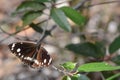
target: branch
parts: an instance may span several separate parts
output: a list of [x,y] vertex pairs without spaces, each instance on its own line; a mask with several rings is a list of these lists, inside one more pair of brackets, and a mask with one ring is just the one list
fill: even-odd
[[59,72],[60,72],[66,75],[73,76],[75,74],[76,74],[76,72],[74,73],[68,72],[64,70],[60,69],[53,65],[52,64],[52,68],[58,71]]
[[46,33],[47,32],[51,33],[51,31],[52,31],[58,26],[54,25],[53,26],[50,30],[46,31],[45,32],[45,35],[44,33],[43,35],[39,41],[38,40],[37,45],[38,47],[41,43],[49,34],[46,34]]
[[84,8],[82,9],[87,8],[89,8],[100,5],[108,4],[112,3],[116,3],[120,2],[120,0],[110,1],[109,1],[98,3],[85,6],[82,6],[87,2],[92,0],[82,0],[83,1],[79,1],[81,2],[76,5],[77,6],[72,7],[77,10],[80,8]]
[[83,7],[83,5],[88,1],[92,1],[90,0],[81,0],[77,5],[72,8],[78,10],[79,8]]
[[27,28],[22,29],[16,32],[11,34],[6,32],[7,31],[4,31],[1,29],[4,33],[9,34],[7,35],[10,35],[5,38],[1,40],[0,41],[1,42],[2,42],[7,39],[11,37],[12,36],[16,35],[17,33],[21,32],[30,28],[31,27],[27,27]]
[[[28,29],[32,27],[28,27],[20,30],[11,34],[2,29],[0,25],[0,27],[1,31],[9,36],[7,36],[7,37],[1,40],[0,41],[1,42],[2,42],[7,39],[11,37],[12,36],[16,35],[16,34]],[[46,19],[42,21],[36,24],[38,25],[48,20]]]
[[112,3],[116,3],[120,2],[120,0],[119,1],[117,0],[115,1],[108,1],[99,3],[93,4],[86,6],[82,7],[85,8],[89,8],[100,5],[108,4]]
[[61,2],[55,3],[55,5],[57,5],[68,2],[73,1],[71,0],[64,0]]

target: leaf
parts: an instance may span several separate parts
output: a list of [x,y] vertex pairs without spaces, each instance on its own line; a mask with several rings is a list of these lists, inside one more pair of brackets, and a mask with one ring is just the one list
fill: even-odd
[[31,23],[30,26],[31,28],[40,33],[44,32],[43,31],[39,26],[33,23]]
[[72,79],[68,76],[65,76],[61,79],[64,80],[70,80]]
[[68,22],[64,13],[63,11],[62,13],[62,10],[54,8],[54,9],[51,10],[51,15],[50,15],[53,19],[60,27],[66,31],[69,31],[70,33],[71,29],[70,24]]
[[110,60],[117,64],[120,65],[120,55],[114,57]]
[[16,11],[18,12],[25,11],[29,11],[33,10],[34,11],[41,10],[45,9],[45,5],[41,3],[33,1],[25,1],[23,2],[17,7]]
[[22,18],[23,22],[23,26],[25,26],[31,23],[31,22],[42,14],[42,12],[38,11],[31,11],[29,12],[28,12],[25,14],[24,15]]
[[68,70],[73,70],[75,68],[76,64],[76,63],[71,62],[67,62],[63,64],[61,64],[62,67]]
[[106,79],[107,80],[117,80],[115,78],[119,77],[118,78],[120,77],[120,73],[118,73]]
[[120,69],[120,66],[113,66],[107,63],[103,62],[93,62],[95,63],[90,63],[84,64],[79,67],[78,66],[78,71],[81,72],[93,72],[106,71],[116,70]]
[[113,71],[105,71],[101,72],[105,79],[109,77],[114,75]]
[[[40,33],[44,32],[42,31],[44,30],[37,25],[38,24],[31,23],[29,26],[36,31]],[[45,34],[48,35],[50,35],[51,37],[51,35],[50,31],[46,30]]]
[[71,51],[77,54],[80,54],[86,56],[91,56],[97,58],[103,57],[105,53],[105,49],[103,45],[100,43],[92,44],[94,43],[87,42],[85,43],[71,44],[67,45],[66,48]]
[[91,80],[86,76],[81,74],[78,74],[71,76],[71,80]]
[[63,8],[59,8],[62,10],[63,10],[63,11],[66,15],[68,17],[74,22],[79,25],[82,26],[84,26],[86,22],[86,18],[80,13],[79,13],[75,10],[70,7],[61,7]]
[[120,48],[120,36],[116,37],[114,41],[110,44],[109,49],[110,54],[114,53],[116,51]]
[[55,3],[59,0],[50,0],[53,1]]
[[32,1],[43,2],[41,3],[46,2],[50,2],[50,0],[34,0]]

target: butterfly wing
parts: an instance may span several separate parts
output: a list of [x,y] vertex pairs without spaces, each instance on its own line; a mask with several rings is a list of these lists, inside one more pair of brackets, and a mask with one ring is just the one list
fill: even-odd
[[51,57],[45,49],[46,48],[40,47],[39,51],[38,52],[34,62],[35,62],[33,65],[33,67],[38,67],[49,66],[52,62],[52,58]]
[[30,42],[16,42],[8,45],[12,53],[15,55],[26,64],[31,64],[33,62],[32,59],[33,56],[36,50],[36,46],[35,45],[37,44]]

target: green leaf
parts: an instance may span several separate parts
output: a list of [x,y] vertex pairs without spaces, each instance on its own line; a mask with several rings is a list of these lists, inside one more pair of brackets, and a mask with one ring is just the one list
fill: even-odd
[[64,80],[70,80],[72,79],[68,76],[65,76],[61,79]]
[[73,70],[75,68],[76,64],[76,63],[71,62],[67,62],[63,64],[61,64],[62,67],[68,70]]
[[91,80],[86,76],[81,74],[78,74],[71,76],[71,80]]
[[114,75],[113,71],[105,71],[101,72],[105,79],[109,77]]
[[120,77],[120,73],[119,73],[117,74],[116,74],[106,79],[107,80],[115,80],[113,79],[117,80],[115,78],[119,77],[118,78]]
[[25,26],[31,23],[31,22],[42,14],[42,12],[36,11],[31,11],[29,12],[28,12],[25,14],[24,15],[22,18],[23,22],[23,26]]
[[50,0],[34,0],[32,1],[43,2],[41,3],[46,2],[50,2]]
[[116,70],[120,69],[120,66],[113,66],[107,63],[103,62],[93,62],[95,63],[90,63],[84,64],[79,67],[78,66],[78,71],[81,72],[93,72],[106,71]]
[[77,54],[80,54],[86,56],[91,56],[96,58],[100,58],[104,56],[105,52],[105,50],[104,46],[100,43],[92,44],[94,43],[87,42],[85,43],[71,44],[67,45],[66,48],[71,51]]
[[87,19],[80,13],[79,13],[75,10],[69,7],[61,7],[63,8],[59,8],[62,10],[63,10],[63,11],[66,15],[68,17],[74,22],[79,25],[82,26],[84,26],[86,22]]
[[34,11],[41,10],[45,9],[45,5],[41,3],[33,1],[25,1],[23,2],[18,6],[16,10],[17,12],[24,11],[29,11],[33,10]]
[[120,47],[120,36],[116,37],[114,41],[110,44],[109,49],[109,51],[111,54],[118,50]]
[[70,24],[69,24],[65,15],[63,11],[59,9],[54,8],[54,9],[51,10],[51,15],[50,15],[53,19],[60,27],[66,31],[69,31],[70,33],[71,29]]
[[43,31],[37,24],[31,23],[29,26],[36,31],[40,33],[44,32]]
[[[44,32],[42,31],[44,30],[37,25],[38,24],[31,23],[29,26],[34,30],[40,33]],[[51,35],[50,31],[46,30],[45,34],[47,35]]]
[[55,3],[59,0],[50,0],[54,2],[52,3]]
[[120,55],[114,57],[110,60],[117,64],[120,65]]

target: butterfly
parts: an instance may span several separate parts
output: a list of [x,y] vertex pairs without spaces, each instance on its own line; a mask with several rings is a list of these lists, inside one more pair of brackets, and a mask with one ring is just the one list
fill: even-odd
[[46,50],[46,49],[41,46],[37,47],[37,43],[31,42],[26,42],[28,41],[24,42],[15,42],[8,45],[8,47],[9,47],[11,52],[19,58],[23,63],[28,65],[33,68],[36,68],[48,66],[52,63],[52,58],[51,57]]

